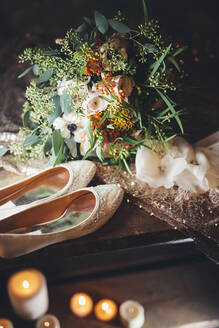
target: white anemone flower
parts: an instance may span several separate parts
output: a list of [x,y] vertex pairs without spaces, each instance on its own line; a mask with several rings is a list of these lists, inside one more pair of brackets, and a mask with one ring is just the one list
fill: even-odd
[[73,111],[71,113],[67,115],[63,115],[63,118],[57,117],[53,123],[54,128],[56,129],[60,129],[62,137],[65,138],[69,138],[71,137],[71,133],[73,133],[75,141],[78,143],[84,142],[83,141],[86,135],[86,131],[88,127],[89,123],[89,119],[85,118],[87,117],[82,117],[78,115]]

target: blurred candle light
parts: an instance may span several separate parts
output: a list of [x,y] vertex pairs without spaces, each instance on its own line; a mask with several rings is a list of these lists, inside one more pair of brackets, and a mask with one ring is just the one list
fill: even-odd
[[89,315],[92,312],[93,308],[93,302],[90,296],[84,293],[77,293],[73,295],[70,301],[70,308],[73,313],[77,316],[81,317],[85,317]]
[[48,314],[44,316],[39,319],[36,324],[36,328],[60,328],[60,323],[56,316],[49,314]]
[[102,299],[104,300],[100,300],[95,306],[95,310],[94,308],[95,314],[96,318],[102,321],[108,321],[112,320],[116,317],[118,310],[117,306],[115,302],[109,299]]
[[144,309],[142,305],[135,301],[129,300],[121,304],[120,309],[120,319],[124,327],[131,328],[141,328],[143,325],[145,320]]
[[34,320],[40,317],[46,313],[48,309],[48,293],[46,280],[42,273],[38,271],[33,269],[25,270],[16,273],[11,276],[8,282],[8,292],[10,300],[15,312],[21,317],[25,319],[30,319]]
[[11,321],[7,319],[1,318],[0,321],[0,328],[14,328],[14,327]]

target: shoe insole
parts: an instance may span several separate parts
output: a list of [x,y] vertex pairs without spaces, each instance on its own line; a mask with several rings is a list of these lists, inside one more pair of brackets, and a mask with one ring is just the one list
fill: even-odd
[[58,232],[70,229],[77,225],[81,223],[89,217],[92,211],[87,212],[85,211],[73,211],[67,215],[59,220],[50,223],[40,228],[40,230],[42,234],[47,233],[51,233]]
[[33,189],[24,193],[24,194],[14,201],[14,204],[18,206],[19,205],[26,205],[32,203],[32,202],[40,200],[55,194],[55,193],[59,190],[46,184],[41,186],[40,186]]
[[15,202],[15,205],[25,205],[29,204],[34,201],[40,200],[54,194],[65,187],[69,180],[69,173],[66,168],[62,167],[58,167],[47,171],[45,171],[38,175],[31,178],[27,181],[23,181],[17,184],[11,186],[0,191],[0,205],[3,205],[9,201]]
[[26,211],[16,214],[0,222],[0,232],[21,233],[29,233],[35,231],[41,231],[41,233],[48,233],[62,231],[73,227],[81,223],[89,217],[95,207],[96,199],[93,192],[82,191],[77,193],[72,198],[69,194],[63,198],[55,199],[51,203],[39,205],[38,207],[32,208]]

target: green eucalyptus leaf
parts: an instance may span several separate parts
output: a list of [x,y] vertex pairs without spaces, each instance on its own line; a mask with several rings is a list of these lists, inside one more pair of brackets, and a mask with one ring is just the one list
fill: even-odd
[[144,46],[145,46],[148,53],[155,53],[159,50],[155,47],[157,46],[152,45],[154,44],[149,43],[145,43]]
[[82,23],[76,30],[76,31],[80,36],[81,37],[86,41],[89,39],[89,35],[87,31],[87,25],[84,23]]
[[32,66],[28,68],[22,73],[17,77],[19,79],[26,75],[26,74],[32,70],[33,66]]
[[50,79],[53,74],[53,69],[50,69],[46,70],[44,73],[43,72],[37,80],[36,83],[39,84],[46,82]]
[[92,32],[91,33],[90,37],[90,41],[93,45],[94,47],[95,43],[95,39],[97,34],[97,28],[94,28]]
[[27,127],[30,121],[30,111],[26,111],[23,116],[23,126],[26,127]]
[[108,21],[104,15],[97,11],[96,10],[94,14],[96,26],[100,33],[105,34],[108,30],[109,26]]
[[67,146],[70,152],[70,153],[74,159],[77,155],[77,145],[75,141],[73,136],[70,138],[66,138],[64,139],[65,143]]
[[118,21],[114,21],[116,20],[109,19],[108,21],[111,27],[115,30],[120,33],[128,33],[130,32],[130,28],[126,25],[125,24]]
[[60,104],[62,112],[67,115],[68,114],[72,111],[73,105],[73,100],[71,96],[68,91],[69,90],[64,90],[61,95],[60,98]]
[[6,147],[2,145],[0,145],[0,157],[5,155],[8,151],[9,149]]
[[44,152],[45,156],[47,154],[51,151],[52,147],[52,137],[48,137],[48,138],[44,146],[44,150],[43,148]]
[[56,155],[55,155],[53,150],[52,149],[52,154],[49,158],[49,160],[46,165],[46,168],[53,167],[56,160]]
[[86,17],[84,17],[84,21],[90,26],[93,27],[93,24],[90,18]]
[[32,136],[28,136],[23,143],[23,147],[25,148],[30,146],[34,146],[38,144],[41,140],[39,136],[35,135],[30,135]]
[[60,101],[60,97],[57,95],[52,98],[52,99],[55,105],[55,109],[48,117],[48,121],[49,123],[53,123],[56,118],[61,116],[62,111],[61,108]]
[[82,34],[87,31],[87,27],[85,23],[83,23],[79,26],[78,27],[76,30],[77,33]]
[[64,144],[64,142],[63,142],[60,147],[54,163],[53,166],[57,166],[56,165],[61,163],[63,158]]
[[36,64],[34,64],[33,67],[33,72],[35,76],[39,76],[39,66]]
[[55,155],[57,156],[57,154],[58,154],[61,147],[64,143],[64,140],[59,129],[57,131],[56,129],[53,133],[52,139],[52,143]]

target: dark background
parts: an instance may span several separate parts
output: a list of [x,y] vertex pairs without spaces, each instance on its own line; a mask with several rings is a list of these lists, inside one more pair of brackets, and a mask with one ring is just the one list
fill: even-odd
[[[17,80],[16,76],[26,68],[17,64],[17,56],[25,47],[44,46],[52,45],[56,37],[62,37],[69,28],[79,25],[83,16],[92,16],[95,8],[109,17],[113,16],[119,8],[128,18],[130,26],[134,26],[142,21],[143,15],[141,4],[141,0],[79,0],[11,0],[9,1],[1,1],[0,16],[0,106],[0,131],[7,131],[16,132],[21,122],[20,118],[24,96],[25,86],[28,82],[28,78]],[[178,41],[180,46],[188,45],[188,50],[181,57],[181,64],[187,75],[184,82],[184,93],[179,102],[187,108],[188,114],[185,118],[184,124],[187,137],[194,141],[208,135],[218,129],[219,87],[219,0],[204,1],[198,0],[147,0],[149,11],[149,17],[159,18],[163,31],[174,40]]]

